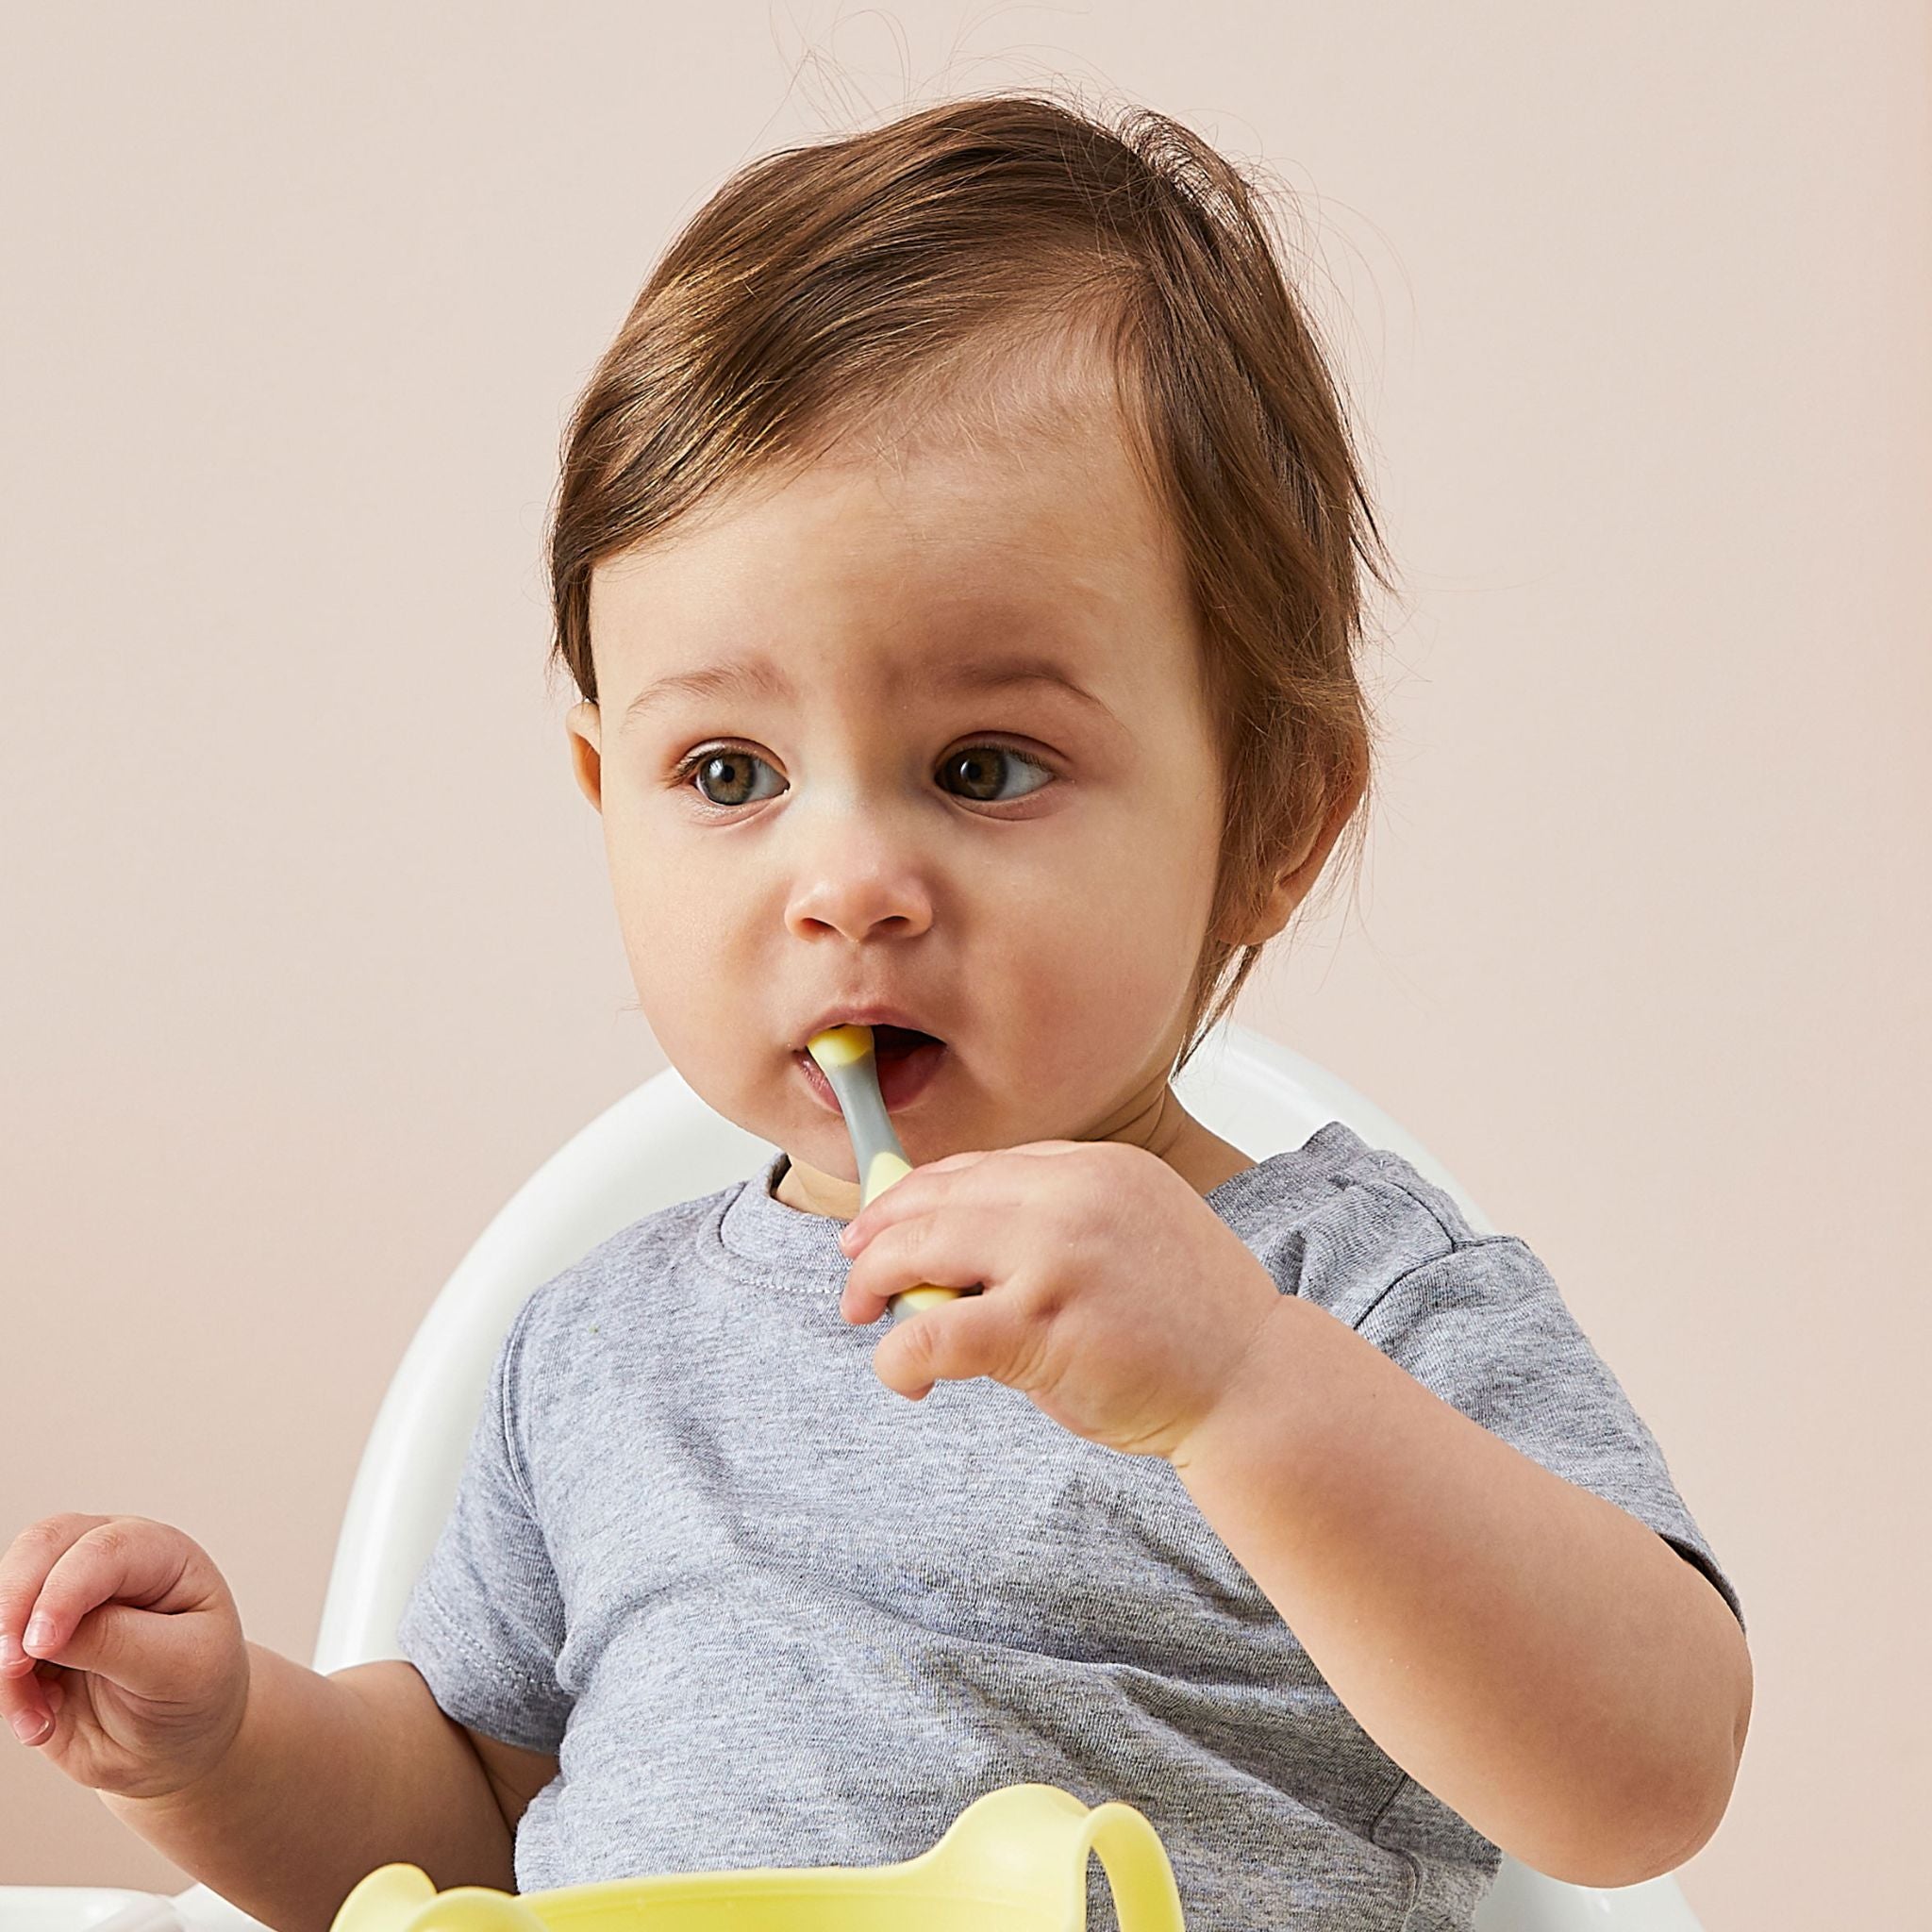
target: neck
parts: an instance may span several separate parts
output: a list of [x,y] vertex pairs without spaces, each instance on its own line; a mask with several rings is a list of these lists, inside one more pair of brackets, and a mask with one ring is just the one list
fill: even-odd
[[[1159,1094],[1145,1111],[1110,1133],[1076,1135],[1072,1139],[1116,1141],[1141,1146],[1159,1157],[1203,1196],[1257,1163],[1187,1113],[1169,1086],[1163,1085]],[[860,1208],[859,1185],[794,1161],[788,1154],[785,1166],[772,1196],[796,1210],[845,1221],[855,1218]]]

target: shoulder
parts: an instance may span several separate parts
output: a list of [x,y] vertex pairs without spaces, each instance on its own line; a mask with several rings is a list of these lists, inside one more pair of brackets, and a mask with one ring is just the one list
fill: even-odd
[[1217,1191],[1217,1209],[1271,1270],[1283,1291],[1315,1302],[1356,1326],[1394,1285],[1435,1264],[1449,1263],[1437,1273],[1493,1289],[1542,1274],[1541,1265],[1518,1237],[1475,1230],[1456,1197],[1395,1151],[1371,1145],[1341,1121],[1327,1122],[1299,1148],[1271,1156]]
[[688,1268],[697,1238],[746,1183],[741,1180],[708,1194],[652,1210],[610,1234],[530,1292],[520,1306],[505,1341],[512,1358],[545,1353],[560,1339],[579,1337],[608,1318],[621,1322]]

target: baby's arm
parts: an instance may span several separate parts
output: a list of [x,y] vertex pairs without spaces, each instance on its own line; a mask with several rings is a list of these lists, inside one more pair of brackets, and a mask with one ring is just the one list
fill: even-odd
[[474,1884],[512,1890],[512,1819],[556,1770],[555,1760],[477,1739],[441,1713],[416,1667],[402,1660],[373,1662],[325,1676],[245,1640],[232,1593],[207,1551],[178,1529],[146,1518],[66,1512],[29,1524],[0,1556],[0,1716],[42,1759],[100,1795],[110,1811],[200,1881],[278,1932],[325,1932],[344,1897],[374,1868],[400,1860],[421,1866],[441,1890]]
[[1452,1407],[1321,1306],[1284,1296],[1226,1401],[1171,1458],[1206,1520],[1276,1607],[1357,1722],[1406,1773],[1495,1843],[1537,1871],[1581,1885],[1620,1888],[1674,1869],[1710,1838],[1729,1801],[1749,1717],[1752,1666],[1739,1623],[1712,1583],[1635,1516],[1552,1473]]
[[325,1932],[346,1894],[373,1869],[398,1860],[420,1866],[441,1890],[470,1884],[514,1891],[511,1819],[471,1734],[440,1709],[415,1666],[395,1659],[360,1665],[325,1676],[251,1641],[249,1698],[240,1731],[220,1762],[198,1781],[165,1796],[141,1799],[101,1792],[108,1808],[176,1864],[276,1932]]

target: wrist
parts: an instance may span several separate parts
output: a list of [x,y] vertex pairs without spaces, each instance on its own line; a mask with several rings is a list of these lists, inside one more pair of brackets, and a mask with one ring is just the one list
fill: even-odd
[[1168,1453],[1167,1459],[1181,1474],[1222,1458],[1241,1443],[1253,1441],[1264,1415],[1278,1419],[1282,1411],[1285,1366],[1297,1353],[1297,1329],[1307,1306],[1274,1288],[1271,1279],[1272,1302],[1251,1330],[1212,1404],[1198,1417]]
[[[97,1786],[97,1794],[112,1812],[129,1823],[136,1812],[154,1817],[167,1812],[219,1808],[235,1783],[234,1766],[260,1721],[264,1674],[257,1668],[258,1646],[243,1641],[240,1676],[223,1709],[211,1723],[206,1739],[181,1762],[172,1763],[116,1784]],[[288,1661],[264,1651],[278,1665]]]

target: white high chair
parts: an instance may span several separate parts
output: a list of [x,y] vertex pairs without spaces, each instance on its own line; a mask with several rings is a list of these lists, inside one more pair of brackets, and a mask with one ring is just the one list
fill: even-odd
[[[491,1221],[431,1305],[391,1383],[358,1467],[330,1574],[312,1668],[323,1674],[397,1655],[393,1641],[408,1596],[448,1515],[499,1341],[528,1294],[612,1234],[657,1208],[708,1193],[754,1173],[775,1150],[716,1114],[669,1068],[619,1100],[550,1158]],[[1340,1119],[1370,1144],[1397,1152],[1456,1200],[1477,1233],[1496,1231],[1446,1170],[1399,1124],[1321,1066],[1245,1027],[1224,1023],[1206,1041],[1174,1086],[1188,1111],[1254,1159],[1300,1145],[1327,1121]],[[1700,1932],[1697,1922],[1670,1875],[1614,1890],[1571,1887],[1505,1857],[1495,1885],[1475,1916],[1476,1932]],[[257,1921],[200,1884],[173,1896],[114,1889],[0,1887],[0,1932],[266,1932]]]

